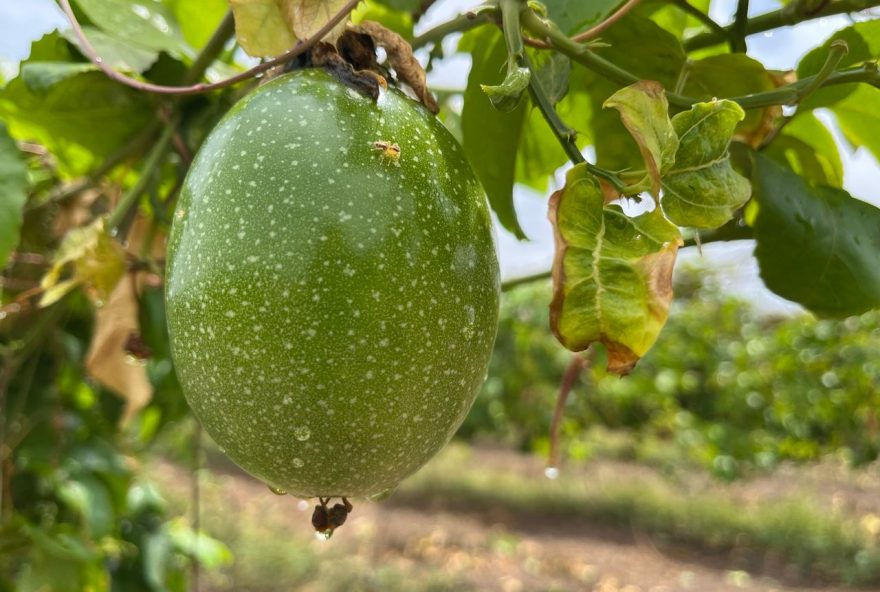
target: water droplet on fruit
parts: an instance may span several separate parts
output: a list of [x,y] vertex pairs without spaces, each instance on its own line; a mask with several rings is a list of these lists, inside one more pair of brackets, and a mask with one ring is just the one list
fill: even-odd
[[270,485],[268,487],[270,491],[276,495],[282,496],[287,494],[288,493],[284,490],[279,488],[277,488]]
[[306,426],[299,426],[294,429],[294,434],[295,438],[299,441],[305,441],[309,439],[311,434],[310,429]]
[[299,458],[293,458],[292,461],[293,466],[297,468],[300,468],[304,466],[304,462]]
[[558,478],[559,474],[559,469],[556,467],[548,467],[544,470],[544,474],[547,479],[554,480]]
[[327,530],[329,531],[322,531],[324,532],[316,531],[315,535],[317,540],[325,541],[330,539],[332,535],[332,530]]

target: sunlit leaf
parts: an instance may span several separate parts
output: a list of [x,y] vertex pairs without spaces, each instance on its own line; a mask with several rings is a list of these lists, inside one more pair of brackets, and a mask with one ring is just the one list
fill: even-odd
[[637,143],[646,167],[648,186],[655,197],[659,197],[661,176],[672,167],[679,143],[679,139],[669,119],[667,102],[664,90],[658,83],[651,81],[640,81],[617,92],[605,101],[603,107],[617,109],[624,124]]
[[559,341],[570,350],[581,351],[596,341],[608,348],[608,371],[624,374],[629,372],[655,341],[666,320],[672,296],[671,277],[677,250],[681,243],[679,230],[667,220],[658,208],[634,218],[627,217],[618,206],[604,206],[604,197],[598,182],[584,165],[577,165],[568,172],[565,188],[553,194],[550,205],[550,217],[555,226],[556,254],[553,270],[554,295],[551,307],[551,326]]
[[293,47],[297,39],[288,25],[279,3],[274,0],[230,0],[230,5],[234,14],[237,41],[248,54],[255,57],[276,56]]
[[56,83],[81,73],[98,70],[96,66],[90,63],[54,62],[29,62],[22,65],[20,76],[28,90],[38,93],[43,93]]
[[138,132],[153,116],[150,110],[151,100],[143,94],[125,87],[109,79],[102,72],[85,72],[59,80],[45,91],[35,92],[29,89],[20,75],[0,91],[0,118],[5,119],[11,134],[17,139],[34,141],[48,148],[58,161],[62,172],[72,175],[86,172]]
[[227,0],[163,0],[171,9],[186,41],[192,48],[200,48],[204,46],[212,35],[229,8]]
[[468,33],[463,37],[460,49],[472,53],[473,65],[469,75],[462,114],[463,147],[473,168],[487,193],[491,205],[503,226],[521,238],[525,237],[517,221],[513,203],[514,167],[524,123],[528,110],[528,103],[524,101],[511,113],[502,113],[492,106],[480,85],[500,80],[507,57],[506,46],[500,32],[487,27]]
[[[101,30],[90,26],[84,26],[83,30],[87,38],[97,53],[107,65],[115,69],[129,72],[142,73],[155,63],[159,56],[159,50],[140,47],[108,34]],[[67,40],[78,47],[82,44],[72,30],[67,30],[62,33]]]
[[90,21],[110,36],[118,39],[124,43],[158,51],[164,51],[177,58],[192,57],[194,52],[185,42],[176,19],[170,9],[159,0],[77,0],[77,4],[88,17]]
[[735,211],[749,199],[751,190],[749,181],[734,170],[731,164],[728,150],[736,125],[744,117],[744,112],[737,104],[730,101],[723,100],[706,103],[698,103],[689,110],[678,114],[672,118],[672,124],[680,141],[673,168],[663,177],[663,190],[662,207],[669,219],[680,226],[688,226],[700,228],[714,228],[720,226],[731,219]]
[[841,187],[843,182],[843,168],[836,141],[826,126],[810,112],[800,113],[785,126],[782,131],[762,153],[780,162],[785,163],[797,173],[812,182],[828,186]]
[[754,225],[756,244],[755,252],[765,284],[777,294],[801,304],[816,314],[836,317],[857,314],[880,306],[880,208],[856,199],[841,189],[812,185],[786,167],[758,153],[754,165],[755,197],[760,206]]
[[560,28],[564,33],[573,34],[585,29],[599,22],[608,15],[620,4],[620,0],[593,0],[588,2],[581,0],[546,0],[542,3],[547,7],[548,15]]
[[834,104],[831,108],[847,140],[855,147],[863,147],[871,151],[876,159],[880,162],[880,89],[862,83],[848,97]]
[[14,141],[9,135],[4,124],[0,120],[0,269],[4,268],[10,253],[17,247],[22,220],[22,209],[27,198],[26,190],[27,186],[27,168]]

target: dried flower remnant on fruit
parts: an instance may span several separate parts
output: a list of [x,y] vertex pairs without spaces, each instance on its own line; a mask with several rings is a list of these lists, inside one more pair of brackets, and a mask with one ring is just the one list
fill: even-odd
[[393,164],[399,167],[400,165],[399,161],[401,152],[399,144],[381,140],[373,142],[372,146],[374,150],[380,153],[380,159],[385,163]]
[[337,503],[331,508],[326,507],[331,498],[322,498],[318,497],[319,503],[315,508],[311,520],[316,532],[326,538],[330,538],[335,530],[337,528],[343,525],[347,519],[348,514],[353,510],[353,506],[346,497],[341,498],[343,503]]

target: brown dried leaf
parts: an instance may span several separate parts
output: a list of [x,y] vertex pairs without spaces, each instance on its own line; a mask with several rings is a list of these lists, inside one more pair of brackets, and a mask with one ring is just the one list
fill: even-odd
[[86,360],[86,369],[93,379],[113,391],[125,401],[125,410],[120,422],[123,426],[150,402],[153,391],[144,366],[133,359],[126,349],[131,335],[139,332],[138,310],[135,281],[129,276],[125,276],[115,287],[105,305],[97,311],[94,332]]
[[366,21],[350,28],[356,32],[365,34],[371,37],[375,45],[385,49],[389,62],[400,80],[410,86],[422,103],[430,112],[435,114],[439,112],[439,106],[427,86],[425,71],[413,54],[411,45],[400,35],[373,21]]

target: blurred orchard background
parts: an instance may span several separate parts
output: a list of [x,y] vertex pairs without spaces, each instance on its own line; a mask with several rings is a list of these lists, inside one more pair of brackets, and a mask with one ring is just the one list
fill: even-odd
[[[196,428],[177,389],[161,389],[137,421],[110,446],[106,423],[120,404],[83,379],[81,367],[62,368],[59,390],[77,411],[58,419],[76,423],[76,449],[59,468],[37,447],[26,453],[45,481],[31,493],[44,499],[32,523],[52,523],[58,516],[78,514],[82,530],[24,530],[39,551],[20,555],[21,533],[8,524],[0,532],[0,590],[101,590],[107,564],[115,571],[113,590],[504,590],[581,590],[640,592],[880,588],[880,313],[821,322],[762,289],[748,240],[683,250],[676,272],[676,302],[659,342],[626,380],[605,374],[601,355],[580,375],[567,404],[560,432],[561,466],[548,474],[549,428],[560,383],[571,358],[548,331],[549,281],[529,281],[504,293],[500,328],[489,377],[470,415],[450,447],[382,503],[358,503],[347,525],[330,541],[317,541],[308,526],[312,503],[274,495],[230,464]],[[35,39],[67,24],[50,0],[0,0],[0,79],[12,80]],[[547,272],[552,256],[552,237],[542,196],[519,187],[515,202],[530,242],[520,242],[498,228],[505,280]],[[841,14],[750,38],[750,50],[769,67],[790,67],[804,52],[851,21]],[[827,116],[840,145],[846,188],[856,195],[876,195],[880,169],[871,154],[846,144]],[[435,63],[428,80],[435,89],[462,90],[468,73],[468,58],[455,55],[456,36],[451,36],[445,58]],[[446,20],[475,2],[440,0],[429,10],[416,33]],[[715,0],[709,13],[722,24],[730,22],[736,2]],[[750,5],[755,15],[777,6],[768,0]],[[149,361],[151,377],[162,377],[162,359]],[[83,348],[72,336],[63,347]]]

